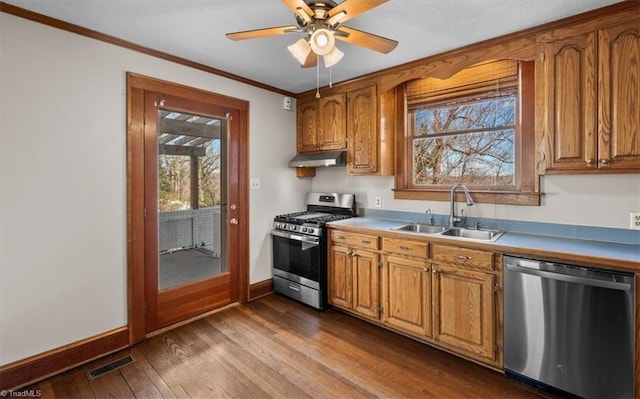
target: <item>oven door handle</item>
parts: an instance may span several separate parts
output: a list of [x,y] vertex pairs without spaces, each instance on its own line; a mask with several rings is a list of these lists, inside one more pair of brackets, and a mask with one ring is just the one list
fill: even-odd
[[300,235],[273,229],[271,232],[272,235],[293,240],[303,242],[308,244],[319,245],[319,238],[317,237]]

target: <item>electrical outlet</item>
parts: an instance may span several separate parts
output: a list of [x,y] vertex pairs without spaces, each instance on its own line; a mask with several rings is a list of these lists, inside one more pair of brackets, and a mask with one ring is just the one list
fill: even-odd
[[250,189],[253,190],[259,190],[260,188],[260,179],[258,178],[251,178],[250,181]]
[[376,196],[375,199],[375,207],[378,208],[382,208],[382,197],[380,196]]
[[640,212],[630,212],[630,228],[632,229],[636,229],[640,230]]

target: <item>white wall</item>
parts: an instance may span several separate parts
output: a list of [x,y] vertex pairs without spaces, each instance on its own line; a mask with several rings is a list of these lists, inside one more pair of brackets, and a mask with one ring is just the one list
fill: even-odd
[[310,181],[297,179],[286,163],[295,153],[295,112],[282,110],[282,95],[8,15],[0,12],[0,364],[5,364],[126,325],[127,321],[126,276],[126,72],[130,71],[250,101],[250,175],[261,179],[261,190],[250,192],[250,282],[258,282],[271,276],[270,226],[274,214],[303,207],[304,193],[310,189]]
[[[457,209],[463,208],[466,215],[474,217],[492,218],[589,226],[621,228],[629,228],[629,211],[640,212],[640,174],[614,174],[610,175],[585,175],[543,176],[541,181],[542,191],[546,194],[542,197],[541,206],[527,206],[480,204],[468,208],[464,202],[456,204]],[[393,177],[365,177],[347,176],[344,168],[319,168],[311,187],[315,191],[329,190],[343,192],[355,192],[360,208],[374,208],[374,197],[379,196],[383,197],[383,209],[396,211],[423,212],[430,208],[434,214],[449,214],[449,201],[394,200],[392,190],[394,186]]]

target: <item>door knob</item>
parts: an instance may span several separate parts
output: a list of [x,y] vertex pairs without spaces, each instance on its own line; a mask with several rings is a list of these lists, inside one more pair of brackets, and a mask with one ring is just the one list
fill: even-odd
[[235,218],[232,218],[229,222],[231,224],[236,225],[240,222]]
[[231,210],[235,210],[237,209],[237,205],[235,204],[231,204],[230,207]]

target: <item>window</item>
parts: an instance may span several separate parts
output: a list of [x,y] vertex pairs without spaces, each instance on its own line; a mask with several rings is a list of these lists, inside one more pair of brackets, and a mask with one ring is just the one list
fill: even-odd
[[535,192],[535,175],[533,161],[533,64],[508,60],[482,64],[468,68],[445,80],[429,78],[409,82],[405,85],[407,124],[403,145],[399,146],[398,156],[402,161],[403,170],[396,174],[395,198],[434,199],[445,199],[442,194],[449,191],[454,184],[461,183],[467,185],[481,202],[539,205],[539,194]]

